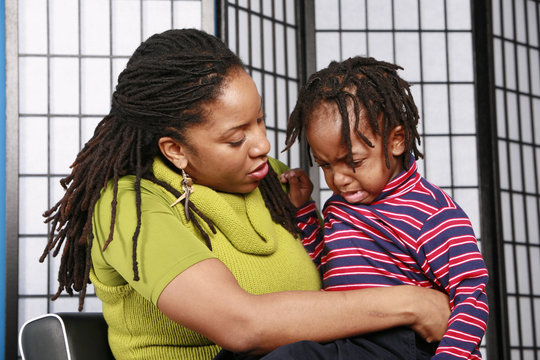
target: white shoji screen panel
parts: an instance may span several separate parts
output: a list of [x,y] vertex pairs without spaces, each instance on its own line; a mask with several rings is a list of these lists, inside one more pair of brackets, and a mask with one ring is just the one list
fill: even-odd
[[298,55],[296,13],[295,0],[239,0],[225,2],[226,22],[225,39],[231,49],[237,53],[246,64],[263,98],[263,105],[266,118],[267,136],[271,144],[271,156],[280,160],[293,168],[300,166],[300,152],[299,147],[296,143],[289,152],[282,153],[285,141],[286,122],[296,102],[299,80],[297,61]]
[[[19,62],[19,166],[19,301],[19,326],[28,319],[47,312],[76,311],[78,298],[63,296],[54,302],[48,301],[57,288],[56,277],[59,259],[49,259],[42,264],[37,261],[46,242],[47,226],[40,215],[60,198],[61,190],[58,180],[68,174],[69,166],[79,150],[92,134],[95,126],[109,111],[110,99],[118,75],[137,46],[150,35],[172,28],[202,28],[202,0],[18,0]],[[84,311],[101,311],[101,305],[90,286]]]
[[[342,60],[355,55],[368,56],[398,64],[404,68],[399,75],[412,84],[412,91],[421,116],[419,127],[425,159],[418,162],[420,171],[426,178],[447,191],[464,209],[471,218],[477,236],[481,238],[479,223],[479,202],[476,157],[476,142],[473,64],[470,5],[470,0],[315,0],[315,17],[317,60],[317,69],[327,66],[331,60]],[[321,179],[321,205],[332,193]]]
[[509,329],[510,353],[511,359],[540,359],[540,255],[540,38],[540,3],[536,1],[497,0],[492,3],[496,117],[498,142],[500,195],[501,199],[502,229],[504,245],[506,295]]
[[[470,0],[315,0],[315,17],[317,60],[317,69],[327,66],[331,60],[342,60],[355,55],[369,56],[403,66],[400,76],[412,84],[411,90],[420,114],[419,132],[422,140],[421,150],[426,157],[418,162],[420,173],[430,181],[442,188],[454,198],[470,217],[477,237],[481,240],[478,174],[477,168],[472,33]],[[324,203],[332,193],[321,179],[320,205]],[[322,171],[319,178],[324,179]]]

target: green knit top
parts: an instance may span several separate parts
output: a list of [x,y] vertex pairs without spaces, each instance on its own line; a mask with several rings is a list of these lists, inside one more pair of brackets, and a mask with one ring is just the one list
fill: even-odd
[[[204,222],[199,221],[210,236],[213,250],[209,250],[192,222],[187,222],[182,204],[171,207],[175,199],[173,195],[160,186],[146,180],[141,181],[142,224],[137,247],[137,259],[140,281],[133,281],[132,239],[137,219],[133,176],[124,176],[119,181],[115,228],[112,241],[105,251],[101,251],[110,231],[112,184],[104,190],[96,205],[93,219],[94,243],[92,249],[92,267],[90,277],[98,297],[103,301],[103,312],[109,326],[109,343],[116,359],[212,359],[221,348],[201,335],[182,326],[165,317],[157,308],[156,304],[160,294],[167,284],[185,269],[202,260],[217,257],[231,270],[242,288],[253,294],[294,290],[320,290],[320,276],[299,240],[295,238],[281,226],[273,222],[259,190],[243,195],[217,192],[207,187],[195,185],[190,199],[215,225],[218,234],[213,234]],[[153,167],[154,175],[180,190],[181,176],[163,163],[160,159],[155,159]],[[271,164],[278,174],[286,169],[285,165],[271,158]]]

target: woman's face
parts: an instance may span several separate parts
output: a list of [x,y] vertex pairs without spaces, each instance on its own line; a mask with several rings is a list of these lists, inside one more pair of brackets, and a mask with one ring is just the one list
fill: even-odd
[[213,102],[205,106],[205,122],[187,129],[187,144],[186,153],[187,165],[184,169],[194,180],[196,184],[204,185],[219,191],[234,193],[248,193],[255,189],[261,180],[268,173],[267,155],[270,150],[270,144],[267,138],[261,99],[255,84],[250,76],[243,69],[229,71],[220,96]]

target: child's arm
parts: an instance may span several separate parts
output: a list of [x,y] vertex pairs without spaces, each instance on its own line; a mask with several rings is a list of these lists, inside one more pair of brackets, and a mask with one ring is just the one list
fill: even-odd
[[324,233],[320,221],[319,215],[314,201],[310,201],[310,197],[313,189],[313,185],[307,174],[302,169],[293,169],[287,171],[280,175],[281,183],[289,183],[289,197],[292,203],[298,208],[297,217],[297,224],[301,231],[301,240],[306,250],[318,268],[320,267],[322,253],[324,246],[323,237]]
[[310,199],[311,194],[313,190],[313,185],[309,177],[304,170],[296,168],[286,171],[280,175],[280,182],[289,184],[289,191],[288,195],[292,203],[298,208],[307,203]]
[[424,225],[419,241],[421,247],[419,253],[419,263],[423,265],[424,272],[446,291],[450,298],[451,312],[448,329],[441,342],[433,359],[439,360],[461,358],[480,359],[479,345],[487,326],[488,311],[487,296],[485,290],[488,278],[488,273],[478,247],[470,221],[462,210],[458,208],[449,209],[447,208],[431,217]]

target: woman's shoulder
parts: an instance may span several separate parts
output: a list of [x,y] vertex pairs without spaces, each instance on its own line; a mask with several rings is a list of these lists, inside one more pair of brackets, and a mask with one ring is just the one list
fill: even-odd
[[[155,202],[167,204],[173,201],[174,196],[166,190],[166,189],[150,180],[142,178],[140,182],[140,192],[141,198],[144,198],[143,205],[154,204]],[[133,175],[127,175],[118,179],[117,188],[117,206],[124,208],[126,207],[135,208],[137,192],[136,187],[136,177]],[[115,184],[112,178],[101,191],[101,195],[96,206],[102,206],[105,204],[109,205],[114,196],[114,192]]]

